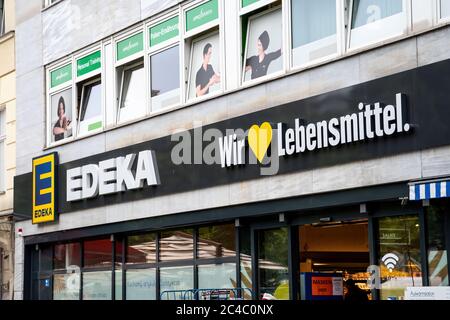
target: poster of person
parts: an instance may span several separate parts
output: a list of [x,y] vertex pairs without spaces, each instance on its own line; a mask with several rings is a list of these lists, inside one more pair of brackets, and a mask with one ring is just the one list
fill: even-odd
[[281,9],[276,9],[263,14],[257,15],[249,18],[246,47],[246,52],[244,62],[244,81],[256,79],[282,70],[283,66],[282,51],[282,13]]
[[58,93],[51,96],[51,132],[52,142],[56,142],[61,141],[72,136],[72,92],[71,88],[70,88]]
[[220,63],[220,40],[219,33],[218,32],[193,40],[191,50],[189,85],[189,99],[201,97],[213,92],[220,90],[221,86]]

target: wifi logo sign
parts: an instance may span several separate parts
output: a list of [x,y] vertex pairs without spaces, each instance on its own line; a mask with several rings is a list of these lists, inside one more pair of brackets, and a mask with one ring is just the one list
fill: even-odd
[[396,266],[399,260],[399,257],[396,255],[392,253],[388,253],[382,257],[382,261],[387,268],[388,268],[391,273]]

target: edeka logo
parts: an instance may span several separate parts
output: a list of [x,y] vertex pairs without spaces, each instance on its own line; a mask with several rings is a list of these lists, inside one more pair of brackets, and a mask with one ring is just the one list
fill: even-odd
[[90,164],[68,170],[66,174],[67,179],[66,194],[66,199],[70,202],[97,197],[99,195],[105,195],[137,189],[143,188],[145,183],[149,186],[154,186],[160,184],[159,174],[154,151],[146,150],[139,153],[136,160],[136,154],[130,154],[124,157],[119,157],[102,161],[97,164]]
[[[260,125],[256,123],[247,129],[227,129],[224,135],[222,131],[213,128],[205,131],[194,129],[193,149],[190,134],[182,130],[173,134],[171,141],[181,141],[172,149],[171,158],[175,165],[192,164],[191,149],[194,153],[194,164],[205,164],[210,165],[219,164],[223,168],[229,168],[237,166],[260,164],[260,175],[274,175],[278,173],[279,169],[280,158],[311,152],[318,150],[337,147],[341,145],[350,144],[410,132],[411,126],[406,120],[406,96],[399,92],[395,97],[395,105],[386,105],[379,102],[372,104],[358,103],[356,112],[325,120],[317,121],[309,121],[300,117],[286,120],[292,124],[292,128],[283,123],[271,124],[268,119]],[[212,142],[203,149],[203,141]]]
[[57,160],[56,152],[51,154],[33,159],[32,168],[33,166],[33,209],[32,220],[33,224],[55,221],[56,211],[55,197],[56,179],[56,173],[55,169]]

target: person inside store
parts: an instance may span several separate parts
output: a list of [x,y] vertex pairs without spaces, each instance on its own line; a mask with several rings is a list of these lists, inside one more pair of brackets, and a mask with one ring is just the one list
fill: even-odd
[[66,110],[65,99],[61,96],[58,102],[57,114],[58,118],[58,119],[55,124],[53,129],[53,133],[55,142],[62,140],[65,138],[65,134],[71,131],[71,120],[67,118],[66,113],[65,115]]
[[209,93],[210,87],[216,84],[220,83],[220,75],[215,72],[210,62],[212,54],[212,45],[208,42],[203,49],[203,61],[202,65],[198,71],[196,75],[196,96],[198,97],[203,96]]
[[355,302],[361,302],[368,301],[368,297],[365,291],[361,289],[358,287],[353,279],[347,279],[349,280],[345,281],[346,292],[344,296],[344,300],[346,301]]
[[271,62],[281,57],[281,48],[278,50],[270,53],[266,53],[270,43],[270,38],[268,32],[264,31],[259,37],[257,41],[257,55],[250,57],[246,60],[245,72],[251,71],[251,80],[267,75],[268,69]]

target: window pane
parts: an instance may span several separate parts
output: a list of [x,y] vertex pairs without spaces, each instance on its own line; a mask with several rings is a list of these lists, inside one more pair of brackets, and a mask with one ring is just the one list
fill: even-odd
[[122,286],[122,273],[121,269],[116,269],[115,272],[115,300],[123,300],[123,298],[122,293],[123,295]]
[[79,300],[80,288],[80,272],[69,274],[54,274],[53,293],[53,300]]
[[[240,269],[241,281],[240,288],[247,288],[251,290],[253,288],[252,281],[252,269],[251,246],[251,233],[250,228],[246,227],[239,229],[240,235],[240,264],[241,262]],[[251,294],[247,289],[244,296],[246,300],[252,300]]]
[[236,255],[235,248],[235,229],[234,225],[217,225],[219,226],[204,227],[199,229],[199,238],[197,243],[198,257],[201,258],[213,258],[230,257]]
[[180,100],[180,78],[179,55],[179,47],[178,45],[159,53],[151,56],[151,87],[152,107],[152,111],[156,111],[166,107],[178,104]]
[[450,0],[441,0],[441,18],[448,17],[450,17]]
[[407,287],[422,286],[421,262],[420,245],[420,230],[419,219],[416,214],[411,216],[403,216],[382,218],[378,220],[378,250],[379,264],[381,272],[381,283],[380,298],[383,300],[400,300],[404,298],[404,291]]
[[356,28],[394,15],[402,12],[402,0],[354,0],[353,5],[352,28]]
[[246,53],[244,61],[245,66],[244,81],[257,78],[271,74],[278,71],[282,70],[283,66],[282,51],[281,53],[282,43],[282,10],[279,9],[260,16],[250,17],[248,23],[248,35],[246,47]]
[[288,265],[288,232],[287,228],[282,228],[278,229],[264,231],[259,233],[259,254],[260,254],[258,262],[259,272],[259,277],[260,295],[267,293],[279,300],[285,300],[289,299],[289,288]]
[[317,0],[313,1],[307,0],[292,0],[292,31],[293,53],[293,61],[294,65],[299,65],[337,53],[336,20],[336,0]]
[[51,127],[50,125],[51,132],[52,142],[57,142],[65,139],[72,136],[72,89],[70,88],[66,90],[52,96],[51,99]]
[[134,270],[126,270],[126,300],[156,300],[156,269],[138,269]]
[[[193,270],[193,266],[187,267],[163,268],[160,269],[160,286],[161,300],[180,300],[184,298],[184,290],[192,290],[194,287]],[[177,291],[175,292],[166,292],[168,291]]]
[[112,271],[101,271],[99,272],[91,272],[83,273],[83,300],[112,300],[111,291]]
[[445,228],[448,223],[446,217],[450,210],[445,206],[434,205],[427,208],[426,212],[427,232],[428,237],[427,241],[429,277],[430,286],[449,286],[448,271],[448,266],[446,242],[446,237]]
[[188,96],[190,99],[203,96],[221,89],[220,82],[221,84],[220,67],[220,56],[221,52],[219,32],[204,38],[199,38],[192,41],[190,68],[190,72]]
[[5,129],[6,123],[6,112],[5,110],[1,110],[0,113],[0,137],[4,136],[6,132],[6,127]]
[[156,234],[150,233],[152,234],[147,234],[132,236],[127,237],[127,264],[137,264],[156,263]]
[[6,189],[6,185],[5,187],[6,181],[5,183],[6,179],[5,180],[6,173],[4,163],[5,162],[4,151],[5,140],[0,140],[0,191],[5,191]]
[[221,289],[225,288],[229,289],[237,287],[236,278],[236,265],[233,263],[223,263],[225,264],[211,265],[204,265],[198,266],[199,289]]
[[104,240],[84,241],[84,267],[112,267],[112,243],[109,238]]
[[160,261],[188,260],[193,260],[193,232],[190,228],[186,230],[163,232],[161,233],[160,246]]
[[124,122],[138,118],[143,116],[146,114],[145,91],[145,77],[144,66],[140,64],[140,66],[130,69],[124,71],[123,87],[122,89],[120,115],[120,122]]
[[54,270],[63,270],[69,268],[80,267],[80,260],[81,248],[80,243],[72,243],[68,244],[63,244],[55,245],[54,252]]
[[80,118],[80,133],[86,133],[96,130],[102,127],[102,118],[101,95],[101,82],[96,82],[96,83],[84,86],[83,94],[82,99],[82,108]]

